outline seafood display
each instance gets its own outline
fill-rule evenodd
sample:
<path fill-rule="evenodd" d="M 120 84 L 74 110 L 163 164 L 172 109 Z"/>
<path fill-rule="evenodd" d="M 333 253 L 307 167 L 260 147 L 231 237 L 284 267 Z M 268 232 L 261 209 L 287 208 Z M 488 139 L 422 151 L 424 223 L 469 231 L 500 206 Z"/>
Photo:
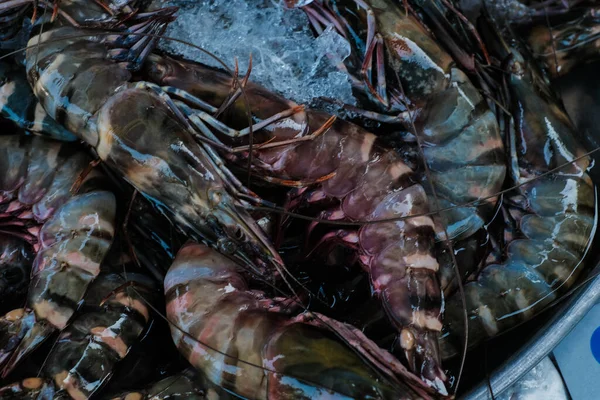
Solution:
<path fill-rule="evenodd" d="M 535 332 L 544 313 L 585 282 L 594 254 L 598 212 L 595 161 L 598 140 L 585 114 L 597 104 L 573 96 L 584 89 L 563 79 L 596 64 L 598 7 L 583 0 L 571 9 L 560 2 L 516 1 L 503 7 L 458 1 L 326 0 L 272 2 L 252 0 L 227 14 L 234 5 L 218 0 L 183 5 L 189 15 L 218 19 L 206 27 L 224 30 L 214 37 L 226 41 L 217 52 L 224 60 L 188 42 L 184 24 L 170 30 L 180 14 L 179 1 L 103 0 L 0 0 L 0 398 L 13 399 L 338 399 L 454 399 L 488 373 L 474 366 L 489 343 L 500 347 L 514 340 L 513 330 L 524 340 Z M 253 80 L 253 57 L 237 62 L 246 39 L 257 37 L 251 21 L 278 22 L 277 37 L 247 46 L 260 56 L 258 78 L 267 88 Z M 293 61 L 284 47 L 295 35 L 303 43 L 316 41 L 306 47 L 323 53 Z M 200 61 L 173 52 L 191 46 Z M 283 54 L 274 61 L 273 45 Z"/>

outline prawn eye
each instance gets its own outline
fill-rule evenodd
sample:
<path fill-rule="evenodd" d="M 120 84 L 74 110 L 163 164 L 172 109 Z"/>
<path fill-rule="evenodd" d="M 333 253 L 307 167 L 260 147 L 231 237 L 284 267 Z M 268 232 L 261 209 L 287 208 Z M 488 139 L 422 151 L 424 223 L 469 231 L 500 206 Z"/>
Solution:
<path fill-rule="evenodd" d="M 222 194 L 219 190 L 209 190 L 208 194 L 208 198 L 210 203 L 212 206 L 216 206 L 221 203 L 223 195 Z"/>
<path fill-rule="evenodd" d="M 232 241 L 226 238 L 222 238 L 217 241 L 217 247 L 218 251 L 224 254 L 231 255 L 235 253 L 237 249 L 237 245 Z"/>
<path fill-rule="evenodd" d="M 159 80 L 164 78 L 170 75 L 170 68 L 166 65 L 164 65 L 160 63 L 148 63 L 151 64 L 151 65 L 148 72 L 150 76 L 154 79 Z"/>

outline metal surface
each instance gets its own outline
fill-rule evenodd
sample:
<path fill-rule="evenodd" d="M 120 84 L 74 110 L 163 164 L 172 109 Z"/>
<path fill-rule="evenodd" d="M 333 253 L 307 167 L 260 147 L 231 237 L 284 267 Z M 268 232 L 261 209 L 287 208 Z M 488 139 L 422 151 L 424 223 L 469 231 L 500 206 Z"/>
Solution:
<path fill-rule="evenodd" d="M 533 368 L 559 344 L 561 340 L 565 337 L 600 299 L 600 276 L 597 276 L 577 291 L 558 309 L 556 314 L 544 325 L 539 329 L 538 333 L 534 336 L 517 352 L 507 360 L 490 375 L 490 384 L 495 397 L 503 392 Z M 471 400 L 493 400 L 487 382 L 483 381 L 460 398 Z M 600 269 L 598 265 L 592 273 L 600 273 Z"/>

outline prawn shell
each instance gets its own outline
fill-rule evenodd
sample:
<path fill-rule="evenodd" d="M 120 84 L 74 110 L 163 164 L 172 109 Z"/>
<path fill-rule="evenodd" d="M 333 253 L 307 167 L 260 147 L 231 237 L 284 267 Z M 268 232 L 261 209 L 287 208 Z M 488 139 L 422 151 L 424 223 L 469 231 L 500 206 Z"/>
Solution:
<path fill-rule="evenodd" d="M 149 322 L 149 309 L 145 302 L 156 300 L 150 290 L 153 286 L 153 282 L 143 275 L 138 273 L 111 272 L 109 267 L 89 287 L 84 299 L 85 311 L 77 315 L 67 328 L 63 330 L 48 356 L 44 372 L 48 376 L 52 377 L 57 387 L 66 391 L 75 399 L 86 399 L 96 393 L 111 376 L 118 362 L 127 356 L 132 346 L 136 344 Z M 123 284 L 133 282 L 140 285 L 140 292 L 127 288 L 119 289 Z M 143 295 L 139 294 L 143 290 Z"/>
<path fill-rule="evenodd" d="M 15 68 L 6 62 L 0 62 L 0 76 L 2 80 L 0 83 L 0 114 L 6 118 L 14 122 L 19 127 L 35 134 L 59 140 L 72 142 L 77 140 L 75 135 L 56 123 L 56 121 L 48 116 L 46 112 L 33 93 L 24 72 L 21 68 Z"/>
<path fill-rule="evenodd" d="M 37 317 L 47 320 L 60 329 L 64 328 L 76 309 L 79 301 L 83 296 L 89 284 L 99 273 L 101 263 L 111 244 L 114 233 L 113 221 L 115 217 L 116 201 L 113 194 L 109 192 L 93 192 L 76 197 L 63 208 L 58 211 L 44 226 L 40 234 L 45 248 L 37 256 L 32 269 L 32 284 L 28 297 Z M 76 220 L 75 225 L 69 225 L 64 222 Z M 72 226 L 78 227 L 75 231 Z"/>

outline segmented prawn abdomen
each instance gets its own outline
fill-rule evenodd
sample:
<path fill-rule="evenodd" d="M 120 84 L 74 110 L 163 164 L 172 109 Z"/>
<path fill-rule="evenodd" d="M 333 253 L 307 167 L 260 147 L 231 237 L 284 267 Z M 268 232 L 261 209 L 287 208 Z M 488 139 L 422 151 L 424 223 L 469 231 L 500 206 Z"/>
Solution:
<path fill-rule="evenodd" d="M 104 191 L 97 191 L 73 197 L 43 226 L 40 236 L 43 247 L 37 256 L 32 271 L 32 283 L 28 296 L 30 305 L 34 310 L 38 319 L 47 321 L 54 326 L 60 329 L 64 328 L 75 311 L 89 284 L 93 281 L 100 271 L 100 265 L 110 246 L 115 232 L 114 222 L 116 207 L 116 201 L 112 193 Z"/>
<path fill-rule="evenodd" d="M 130 349 L 139 339 L 149 320 L 150 310 L 144 301 L 153 301 L 153 296 L 146 290 L 151 288 L 152 283 L 141 274 L 104 272 L 90 286 L 84 300 L 86 311 L 78 315 L 60 335 L 48 356 L 44 373 L 55 381 L 57 387 L 66 391 L 75 399 L 86 399 L 94 394 L 114 372 L 115 365 L 128 354 Z M 118 289 L 124 282 L 135 282 L 146 286 L 136 291 L 126 288 Z M 108 298 L 105 303 L 101 304 L 104 298 Z M 144 291 L 143 298 L 139 291 Z"/>
<path fill-rule="evenodd" d="M 4 361 L 4 374 L 11 370 L 22 358 L 38 346 L 55 329 L 63 329 L 77 308 L 89 284 L 99 274 L 99 267 L 111 244 L 114 233 L 114 221 L 116 209 L 116 201 L 112 192 L 96 191 L 74 197 L 59 209 L 56 213 L 42 228 L 40 235 L 43 244 L 34 261 L 30 286 L 27 296 L 27 304 L 33 311 L 26 311 L 22 317 L 11 319 L 10 312 L 1 319 L 6 326 L 3 331 L 8 330 L 7 339 L 14 344 L 2 349 L 6 356 L 0 356 L 0 361 Z"/>
<path fill-rule="evenodd" d="M 0 136 L 0 144 L 4 145 L 2 151 L 5 156 L 0 161 L 0 165 L 6 165 L 6 174 L 0 177 L 0 203 L 5 196 L 6 206 L 14 218 L 33 219 L 38 223 L 42 223 L 71 197 L 70 189 L 81 171 L 89 164 L 90 160 L 88 156 L 73 145 L 49 140 L 39 137 L 29 137 L 18 135 Z M 30 216 L 17 214 L 17 210 L 32 212 Z M 13 200 L 12 204 L 6 203 L 9 200 Z"/>
<path fill-rule="evenodd" d="M 93 116 L 114 92 L 119 87 L 130 80 L 131 74 L 126 68 L 105 56 L 106 49 L 100 38 L 93 37 L 93 32 L 64 27 L 51 30 L 31 39 L 29 45 L 34 46 L 27 51 L 27 66 L 28 78 L 36 96 L 50 117 L 69 130 L 78 134 L 94 145 L 97 141 Z M 58 39 L 62 40 L 39 46 L 41 50 L 37 52 L 35 44 Z M 82 38 L 81 34 L 89 33 L 91 38 Z M 61 39 L 78 35 L 76 39 Z"/>
<path fill-rule="evenodd" d="M 248 288 L 236 271 L 236 264 L 198 245 L 186 245 L 180 252 L 166 276 L 164 287 L 167 305 L 167 316 L 172 323 L 171 332 L 174 342 L 180 351 L 190 362 L 196 368 L 203 372 L 211 382 L 242 395 L 251 395 L 256 398 L 265 398 L 265 373 L 260 367 L 262 363 L 261 349 L 268 338 L 268 333 L 272 328 L 272 323 L 256 318 L 248 319 L 249 327 L 237 322 L 240 318 L 240 313 L 247 315 L 255 314 L 259 306 L 257 300 L 245 292 Z M 236 340 L 237 336 L 248 339 L 238 350 Z M 220 332 L 220 335 L 202 335 L 204 330 Z M 237 362 L 237 358 L 257 366 Z M 240 382 L 240 387 L 236 389 L 236 382 Z"/>
<path fill-rule="evenodd" d="M 360 229 L 361 246 L 365 254 L 373 258 L 368 265 L 375 292 L 384 298 L 384 302 L 390 304 L 391 317 L 398 327 L 413 326 L 422 329 L 439 331 L 441 329 L 440 312 L 442 301 L 436 276 L 438 264 L 433 254 L 433 240 L 434 236 L 433 223 L 429 217 L 415 217 L 400 221 L 366 225 Z M 390 194 L 382 201 L 369 218 L 373 220 L 409 216 L 413 214 L 420 214 L 427 211 L 427 198 L 422 188 L 416 184 L 406 189 Z"/>
<path fill-rule="evenodd" d="M 489 214 L 497 200 L 494 194 L 500 190 L 505 178 L 506 169 L 503 145 L 495 115 L 489 109 L 481 96 L 460 70 L 452 68 L 453 84 L 430 99 L 426 114 L 421 125 L 422 138 L 424 142 L 423 153 L 429 168 L 431 183 L 435 185 L 436 193 L 439 197 L 440 209 L 482 199 L 482 203 L 467 207 L 459 207 L 442 212 L 448 234 L 451 238 L 464 238 L 470 236 L 488 221 L 484 216 Z"/>
<path fill-rule="evenodd" d="M 465 285 L 469 326 L 469 341 L 472 346 L 534 316 L 571 287 L 584 268 L 587 254 L 594 236 L 598 217 L 596 188 L 586 171 L 591 162 L 576 137 L 573 127 L 560 102 L 553 97 L 535 66 L 529 64 L 515 47 L 509 87 L 513 101 L 514 130 L 510 132 L 509 141 L 512 159 L 509 166 L 512 183 L 518 187 L 506 197 L 505 211 L 515 220 L 514 239 L 508 243 L 503 263 L 487 266 L 476 280 Z M 445 358 L 457 354 L 464 333 L 462 303 L 455 294 L 448 302 L 443 336 L 441 344 Z"/>

